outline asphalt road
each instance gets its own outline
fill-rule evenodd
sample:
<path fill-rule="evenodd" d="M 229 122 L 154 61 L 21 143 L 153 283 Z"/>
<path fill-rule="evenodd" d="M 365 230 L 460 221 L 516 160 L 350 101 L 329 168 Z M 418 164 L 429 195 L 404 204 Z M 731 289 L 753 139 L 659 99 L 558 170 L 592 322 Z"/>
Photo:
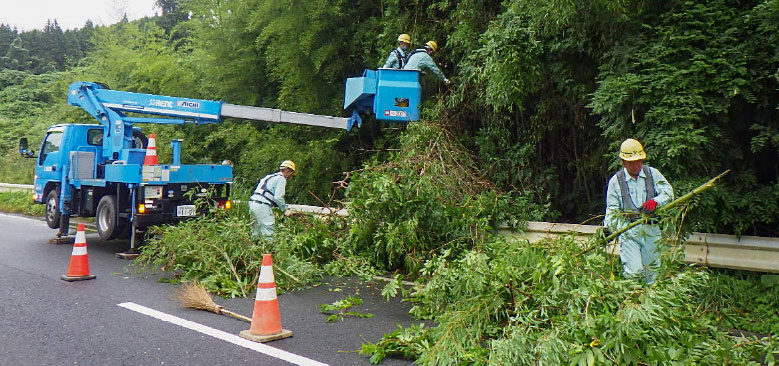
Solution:
<path fill-rule="evenodd" d="M 235 339 L 239 332 L 250 328 L 248 323 L 203 311 L 180 308 L 170 297 L 177 286 L 159 282 L 160 274 L 139 273 L 127 267 L 129 262 L 115 258 L 114 254 L 127 248 L 127 241 L 102 242 L 95 234 L 87 234 L 90 270 L 97 278 L 89 281 L 65 282 L 59 278 L 68 268 L 72 245 L 52 245 L 47 242 L 55 233 L 41 221 L 24 217 L 0 214 L 0 365 L 288 365 L 295 364 L 368 365 L 368 358 L 357 353 L 362 342 L 374 342 L 400 324 L 407 325 L 413 321 L 406 313 L 411 305 L 394 300 L 387 304 L 379 294 L 382 284 L 360 283 L 353 279 L 334 279 L 310 289 L 282 294 L 279 298 L 283 327 L 294 332 L 294 337 L 262 344 Z M 375 314 L 373 319 L 348 318 L 338 323 L 325 323 L 326 316 L 318 311 L 317 305 L 336 301 L 350 295 L 356 295 L 364 300 L 364 304 L 352 310 Z M 225 308 L 251 317 L 254 295 L 241 299 L 215 299 Z M 409 361 L 389 358 L 382 365 L 410 365 Z"/>

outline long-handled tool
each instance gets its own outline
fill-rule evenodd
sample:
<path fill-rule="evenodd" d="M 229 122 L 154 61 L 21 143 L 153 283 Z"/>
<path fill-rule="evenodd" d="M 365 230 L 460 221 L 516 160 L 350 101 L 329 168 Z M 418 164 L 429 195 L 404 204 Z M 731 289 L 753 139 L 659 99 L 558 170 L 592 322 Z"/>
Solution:
<path fill-rule="evenodd" d="M 595 239 L 595 245 L 593 245 L 584 250 L 583 253 L 586 253 L 602 244 L 607 244 L 623 233 L 638 225 L 647 223 L 652 216 L 663 212 L 688 201 L 694 197 L 711 188 L 715 185 L 715 182 L 731 171 L 729 169 L 715 177 L 686 194 L 671 202 L 659 208 L 652 213 L 643 215 L 642 218 L 631 223 L 602 239 Z"/>
<path fill-rule="evenodd" d="M 204 310 L 218 314 L 226 315 L 234 318 L 248 322 L 252 322 L 252 319 L 225 309 L 221 306 L 215 303 L 210 295 L 203 285 L 196 281 L 182 284 L 180 288 L 176 292 L 174 299 L 179 302 L 182 307 Z"/>

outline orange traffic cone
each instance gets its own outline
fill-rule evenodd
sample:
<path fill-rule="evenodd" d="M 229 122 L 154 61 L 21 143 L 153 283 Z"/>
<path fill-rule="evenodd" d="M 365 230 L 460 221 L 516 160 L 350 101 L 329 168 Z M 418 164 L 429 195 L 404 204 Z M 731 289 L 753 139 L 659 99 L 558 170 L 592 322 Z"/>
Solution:
<path fill-rule="evenodd" d="M 150 133 L 148 141 L 148 144 L 143 165 L 158 165 L 158 161 L 156 149 L 156 137 L 154 133 Z"/>
<path fill-rule="evenodd" d="M 68 269 L 66 274 L 61 276 L 61 279 L 67 281 L 74 281 L 94 279 L 96 276 L 90 274 L 87 251 L 87 247 L 83 223 L 79 223 Z"/>
<path fill-rule="evenodd" d="M 270 254 L 264 254 L 258 282 L 258 287 L 254 305 L 252 320 L 250 329 L 239 332 L 240 337 L 259 342 L 265 342 L 285 338 L 292 336 L 292 332 L 282 328 L 279 308 L 272 265 L 272 259 Z"/>

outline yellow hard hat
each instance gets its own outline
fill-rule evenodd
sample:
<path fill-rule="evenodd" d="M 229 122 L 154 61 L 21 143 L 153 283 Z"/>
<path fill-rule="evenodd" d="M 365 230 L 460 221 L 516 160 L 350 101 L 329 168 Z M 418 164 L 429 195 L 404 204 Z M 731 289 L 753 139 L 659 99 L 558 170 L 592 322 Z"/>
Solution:
<path fill-rule="evenodd" d="M 398 37 L 397 41 L 400 42 L 404 42 L 410 44 L 411 44 L 411 39 L 410 35 L 406 34 L 400 34 Z"/>
<path fill-rule="evenodd" d="M 622 160 L 629 161 L 645 160 L 647 157 L 643 147 L 640 142 L 636 140 L 631 138 L 626 140 L 622 142 L 620 150 L 619 156 Z"/>
<path fill-rule="evenodd" d="M 426 43 L 425 46 L 430 48 L 435 52 L 437 52 L 438 48 L 438 46 L 436 42 L 431 40 Z"/>
<path fill-rule="evenodd" d="M 294 162 L 290 160 L 284 160 L 280 165 L 280 169 L 285 168 L 287 168 L 293 171 L 293 175 L 297 175 L 297 171 L 296 166 Z"/>

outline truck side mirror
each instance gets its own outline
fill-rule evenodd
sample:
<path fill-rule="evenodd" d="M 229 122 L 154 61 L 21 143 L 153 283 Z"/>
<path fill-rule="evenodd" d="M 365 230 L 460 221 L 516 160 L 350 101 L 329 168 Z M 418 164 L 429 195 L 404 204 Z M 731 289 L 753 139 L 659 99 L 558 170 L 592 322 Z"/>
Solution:
<path fill-rule="evenodd" d="M 22 157 L 29 158 L 34 158 L 35 154 L 34 150 L 28 150 L 28 140 L 25 138 L 20 138 L 19 145 L 19 152 Z"/>

